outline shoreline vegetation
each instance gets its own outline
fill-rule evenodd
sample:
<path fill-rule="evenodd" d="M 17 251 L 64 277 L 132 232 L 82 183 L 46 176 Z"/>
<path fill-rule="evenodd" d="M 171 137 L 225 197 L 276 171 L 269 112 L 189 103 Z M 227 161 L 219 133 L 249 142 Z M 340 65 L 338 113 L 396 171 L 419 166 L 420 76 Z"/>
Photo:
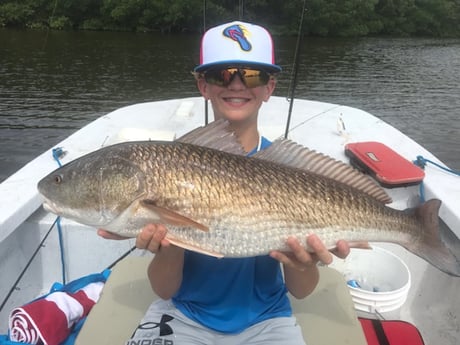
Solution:
<path fill-rule="evenodd" d="M 269 28 L 274 35 L 297 35 L 301 12 L 303 8 L 303 1 L 261 0 L 244 1 L 228 0 L 22 0 L 0 0 L 0 27 L 45 30 L 86 30 L 178 33 L 188 32 L 193 33 L 203 32 L 204 27 L 208 28 L 219 23 L 238 19 L 258 23 Z M 307 0 L 302 34 L 309 36 L 330 37 L 346 37 L 380 35 L 401 36 L 460 37 L 460 2 L 456 0 Z"/>

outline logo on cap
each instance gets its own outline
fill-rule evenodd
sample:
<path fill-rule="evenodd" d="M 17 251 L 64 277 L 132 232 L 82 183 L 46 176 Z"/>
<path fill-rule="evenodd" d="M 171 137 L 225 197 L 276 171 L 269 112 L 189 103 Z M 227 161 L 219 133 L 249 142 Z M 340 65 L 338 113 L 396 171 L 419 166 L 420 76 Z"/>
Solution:
<path fill-rule="evenodd" d="M 246 36 L 246 34 L 247 30 L 241 25 L 232 25 L 224 29 L 223 34 L 224 36 L 229 38 L 235 41 L 239 44 L 241 49 L 244 51 L 250 51 L 252 47 Z"/>

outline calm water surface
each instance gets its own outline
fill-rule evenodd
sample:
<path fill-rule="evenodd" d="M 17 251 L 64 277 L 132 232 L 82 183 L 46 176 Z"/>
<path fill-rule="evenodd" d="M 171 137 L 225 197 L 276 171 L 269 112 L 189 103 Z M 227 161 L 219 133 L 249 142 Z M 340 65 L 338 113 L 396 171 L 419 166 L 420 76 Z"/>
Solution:
<path fill-rule="evenodd" d="M 92 32 L 41 32 L 8 30 L 2 29 L 0 36 L 0 182 L 38 154 L 53 146 L 71 133 L 100 116 L 122 106 L 140 102 L 181 97 L 198 96 L 190 71 L 198 60 L 199 36 Z M 297 97 L 348 105 L 366 110 L 395 126 L 426 147 L 452 168 L 460 169 L 460 110 L 460 39 L 411 39 L 373 38 L 347 39 L 307 39 L 303 43 Z M 280 77 L 276 95 L 287 96 L 296 39 L 275 38 L 278 63 L 285 69 Z"/>

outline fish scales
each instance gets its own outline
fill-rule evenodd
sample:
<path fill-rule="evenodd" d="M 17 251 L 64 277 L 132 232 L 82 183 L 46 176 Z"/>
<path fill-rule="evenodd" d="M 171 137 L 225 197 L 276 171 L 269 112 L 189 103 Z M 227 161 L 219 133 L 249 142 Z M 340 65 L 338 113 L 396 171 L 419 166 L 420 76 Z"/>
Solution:
<path fill-rule="evenodd" d="M 126 154 L 131 162 L 137 159 L 146 177 L 148 191 L 144 197 L 154 201 L 156 205 L 175 211 L 209 227 L 209 232 L 193 231 L 189 228 L 168 227 L 171 234 L 188 243 L 229 256 L 243 256 L 264 254 L 274 248 L 285 249 L 285 241 L 290 236 L 295 236 L 301 241 L 309 233 L 317 233 L 331 248 L 340 237 L 354 241 L 363 240 L 389 240 L 396 232 L 403 233 L 403 229 L 411 228 L 415 231 L 418 225 L 413 219 L 398 211 L 392 210 L 370 198 L 329 180 L 300 170 L 288 169 L 277 164 L 233 155 L 192 145 L 169 144 L 125 147 L 120 153 Z M 388 227 L 386 234 L 381 233 L 382 223 Z M 326 199 L 321 197 L 328 194 Z"/>

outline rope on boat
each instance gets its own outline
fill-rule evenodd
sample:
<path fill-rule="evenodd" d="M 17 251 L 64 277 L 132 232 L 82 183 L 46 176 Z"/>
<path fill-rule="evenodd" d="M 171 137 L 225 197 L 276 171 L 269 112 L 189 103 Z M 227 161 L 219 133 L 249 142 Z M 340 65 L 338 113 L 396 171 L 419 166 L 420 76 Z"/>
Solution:
<path fill-rule="evenodd" d="M 55 221 L 58 233 L 59 244 L 60 250 L 61 266 L 62 278 L 62 282 L 65 286 L 66 282 L 66 268 L 64 252 L 63 234 L 61 224 L 61 218 L 62 217 L 58 216 Z"/>
<path fill-rule="evenodd" d="M 56 227 L 57 227 L 59 243 L 61 263 L 62 281 L 62 282 L 65 286 L 66 283 L 66 265 L 65 261 L 64 248 L 63 233 L 61 225 L 61 217 L 58 216 L 55 221 Z M 52 153 L 53 158 L 54 158 L 60 168 L 62 165 L 60 159 L 65 153 L 61 147 L 56 147 L 58 148 L 53 148 Z"/>
<path fill-rule="evenodd" d="M 413 161 L 413 163 L 423 169 L 425 169 L 425 168 L 428 163 L 433 165 L 447 172 L 455 175 L 460 176 L 460 171 L 458 171 L 448 168 L 437 163 L 431 160 L 427 159 L 420 155 L 415 158 L 417 159 Z M 425 195 L 424 185 L 423 180 L 420 184 L 420 189 L 419 187 L 420 193 L 420 198 L 423 203 L 426 200 Z"/>
<path fill-rule="evenodd" d="M 420 154 L 414 162 L 414 164 L 415 164 L 421 168 L 424 169 L 427 164 L 428 163 L 432 164 L 436 166 L 441 169 L 458 176 L 460 176 L 460 171 L 457 171 L 443 166 L 435 162 L 425 158 L 422 156 Z"/>
<path fill-rule="evenodd" d="M 62 162 L 61 164 L 60 159 L 65 153 L 61 147 L 57 147 L 52 149 L 52 155 L 55 160 L 57 163 L 60 168 L 62 166 Z"/>
<path fill-rule="evenodd" d="M 12 287 L 8 293 L 0 306 L 0 311 L 3 311 L 2 310 L 14 291 L 15 290 L 17 289 L 17 286 L 24 275 L 30 266 L 32 262 L 38 253 L 40 249 L 44 246 L 44 243 L 53 229 L 58 219 L 55 220 L 55 221 L 48 230 L 48 231 L 34 252 L 22 271 L 16 280 Z"/>

